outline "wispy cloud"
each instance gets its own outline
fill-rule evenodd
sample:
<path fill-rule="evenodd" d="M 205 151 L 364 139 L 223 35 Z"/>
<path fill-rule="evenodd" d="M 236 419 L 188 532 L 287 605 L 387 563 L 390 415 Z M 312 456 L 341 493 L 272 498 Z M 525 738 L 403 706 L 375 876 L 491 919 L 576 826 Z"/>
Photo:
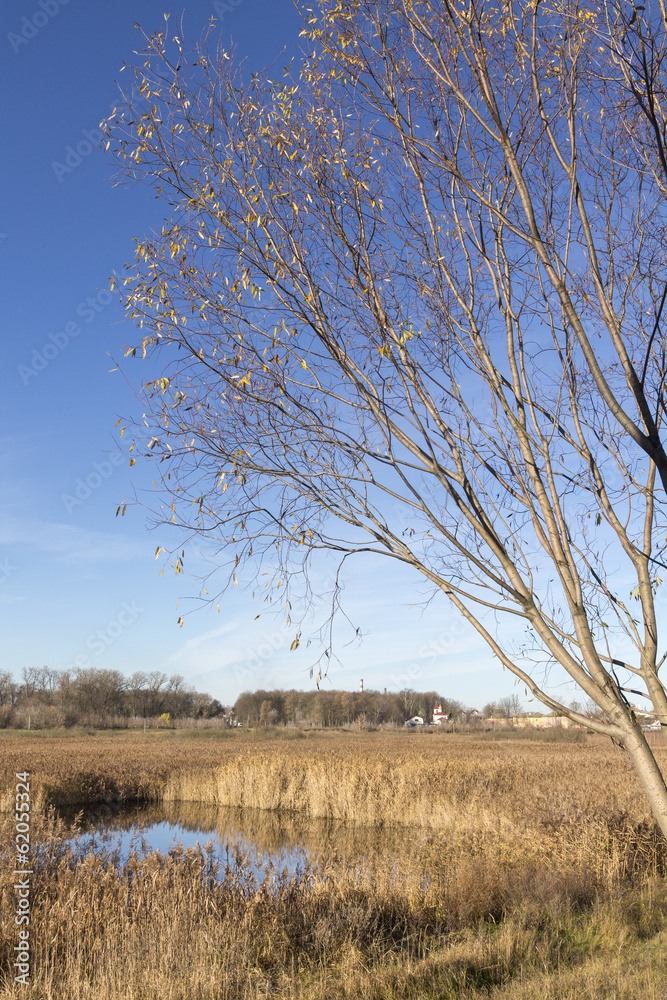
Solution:
<path fill-rule="evenodd" d="M 160 669 L 163 669 L 168 666 L 190 656 L 198 659 L 202 652 L 201 647 L 215 639 L 234 631 L 238 626 L 234 623 L 228 623 L 217 628 L 205 632 L 199 635 L 186 640 L 183 644 L 162 663 Z M 220 651 L 217 647 L 214 654 L 220 658 Z"/>
<path fill-rule="evenodd" d="M 8 548 L 13 545 L 28 546 L 40 552 L 50 554 L 67 563 L 81 562 L 126 561 L 147 557 L 147 544 L 145 540 L 133 540 L 126 536 L 99 532 L 73 525 L 30 518 L 4 516 L 0 523 L 0 545 Z"/>

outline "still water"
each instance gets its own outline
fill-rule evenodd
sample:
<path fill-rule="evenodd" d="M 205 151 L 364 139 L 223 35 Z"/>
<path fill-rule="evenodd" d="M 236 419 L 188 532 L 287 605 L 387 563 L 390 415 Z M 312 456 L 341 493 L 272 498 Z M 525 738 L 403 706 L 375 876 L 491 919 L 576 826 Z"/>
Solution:
<path fill-rule="evenodd" d="M 218 861 L 221 874 L 228 865 L 249 865 L 257 882 L 286 869 L 288 875 L 298 874 L 306 868 L 317 869 L 333 865 L 367 871 L 381 858 L 385 863 L 392 857 L 404 857 L 414 845 L 415 831 L 409 832 L 403 828 L 371 829 L 340 822 L 309 820 L 298 815 L 258 810 L 207 807 L 192 803 L 172 803 L 130 808 L 114 813 L 97 809 L 79 813 L 75 823 L 73 814 L 63 817 L 74 826 L 68 843 L 80 853 L 115 852 L 122 863 L 134 850 L 140 855 L 156 850 L 166 855 L 183 848 L 200 846 L 213 861 Z"/>

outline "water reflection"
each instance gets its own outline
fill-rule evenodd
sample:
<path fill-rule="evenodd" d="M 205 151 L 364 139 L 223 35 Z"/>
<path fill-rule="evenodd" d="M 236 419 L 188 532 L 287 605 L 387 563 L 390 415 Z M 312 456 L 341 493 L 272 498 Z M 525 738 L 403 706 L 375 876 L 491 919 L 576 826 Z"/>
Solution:
<path fill-rule="evenodd" d="M 249 863 L 256 879 L 261 881 L 277 870 L 297 875 L 306 868 L 321 869 L 339 866 L 369 873 L 379 861 L 386 865 L 392 858 L 403 859 L 415 848 L 415 832 L 400 828 L 384 829 L 360 827 L 342 822 L 306 819 L 298 814 L 255 810 L 211 807 L 193 803 L 166 803 L 113 811 L 104 807 L 62 816 L 73 825 L 72 846 L 84 851 L 104 849 L 117 852 L 122 861 L 135 849 L 139 855 L 155 849 L 166 855 L 177 848 L 199 845 L 220 863 L 222 872 L 228 864 Z"/>

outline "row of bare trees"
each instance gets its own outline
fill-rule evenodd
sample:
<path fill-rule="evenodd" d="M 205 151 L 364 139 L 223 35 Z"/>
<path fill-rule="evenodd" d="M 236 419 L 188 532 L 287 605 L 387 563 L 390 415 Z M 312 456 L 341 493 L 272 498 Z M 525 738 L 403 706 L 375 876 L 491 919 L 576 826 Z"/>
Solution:
<path fill-rule="evenodd" d="M 186 684 L 181 675 L 168 676 L 160 671 L 133 673 L 129 678 L 118 671 L 92 668 L 73 671 L 60 671 L 44 666 L 23 668 L 20 681 L 15 681 L 9 672 L 0 672 L 0 726 L 26 726 L 29 719 L 31 727 L 85 724 L 109 725 L 132 719 L 152 719 L 167 714 L 172 718 L 209 718 L 223 714 L 222 705 L 207 694 L 197 692 Z"/>
<path fill-rule="evenodd" d="M 224 718 L 231 723 L 237 721 L 251 727 L 275 725 L 307 724 L 319 727 L 332 727 L 355 724 L 402 724 L 406 719 L 416 715 L 430 721 L 435 704 L 439 704 L 447 714 L 465 722 L 471 714 L 460 702 L 431 691 L 422 693 L 409 688 L 398 692 L 323 690 L 306 691 L 282 690 L 242 692 L 233 707 L 225 709 L 219 701 L 186 685 L 181 675 L 168 676 L 158 670 L 150 673 L 136 672 L 128 677 L 115 670 L 89 669 L 72 672 L 55 670 L 46 666 L 23 668 L 20 681 L 15 681 L 9 672 L 0 672 L 0 726 L 32 727 L 90 724 L 108 726 L 169 716 L 171 720 Z M 497 714 L 508 714 L 493 703 L 489 708 Z"/>
<path fill-rule="evenodd" d="M 441 696 L 436 691 L 422 692 L 406 689 L 399 692 L 381 692 L 373 690 L 354 692 L 339 690 L 318 690 L 312 691 L 282 690 L 243 692 L 234 704 L 234 714 L 243 725 L 258 726 L 300 724 L 306 723 L 318 727 L 331 727 L 363 723 L 375 725 L 388 724 L 402 725 L 406 719 L 418 715 L 430 722 L 435 704 L 440 704 L 446 713 L 466 718 L 468 713 L 460 702 Z"/>

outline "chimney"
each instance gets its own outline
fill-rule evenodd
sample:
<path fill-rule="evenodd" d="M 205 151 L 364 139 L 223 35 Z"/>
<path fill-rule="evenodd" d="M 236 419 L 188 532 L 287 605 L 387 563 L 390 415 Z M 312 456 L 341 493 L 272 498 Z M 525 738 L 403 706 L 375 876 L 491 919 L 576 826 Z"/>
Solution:
<path fill-rule="evenodd" d="M 363 679 L 364 678 L 360 679 L 360 693 L 363 693 Z"/>

